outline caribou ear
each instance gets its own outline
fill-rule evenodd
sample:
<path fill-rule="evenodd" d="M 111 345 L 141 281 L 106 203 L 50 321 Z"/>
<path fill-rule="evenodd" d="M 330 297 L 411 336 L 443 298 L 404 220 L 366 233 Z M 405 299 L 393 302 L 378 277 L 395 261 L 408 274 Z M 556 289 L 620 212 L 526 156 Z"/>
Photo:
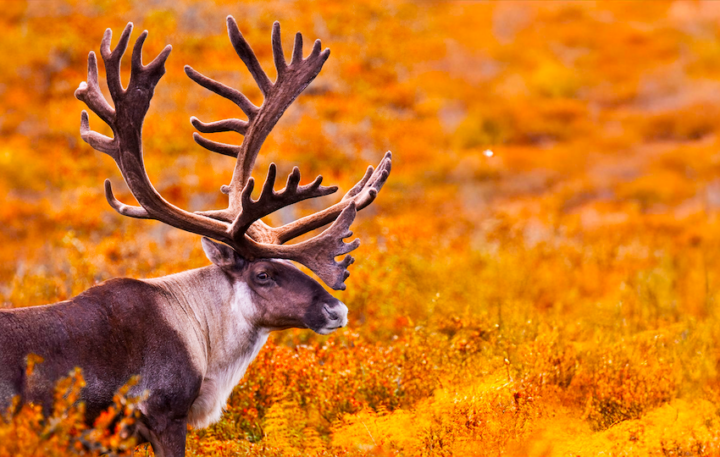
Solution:
<path fill-rule="evenodd" d="M 226 270 L 239 269 L 243 267 L 246 261 L 230 247 L 224 244 L 215 242 L 209 238 L 203 237 L 201 240 L 202 247 L 207 257 L 212 263 L 221 268 Z"/>

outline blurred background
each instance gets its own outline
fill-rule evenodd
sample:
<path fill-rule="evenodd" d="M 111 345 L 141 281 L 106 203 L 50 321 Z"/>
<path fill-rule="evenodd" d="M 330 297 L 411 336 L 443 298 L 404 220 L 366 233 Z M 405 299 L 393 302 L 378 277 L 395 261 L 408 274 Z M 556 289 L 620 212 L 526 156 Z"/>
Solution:
<path fill-rule="evenodd" d="M 255 1 L 90 1 L 32 0 L 3 2 L 0 80 L 0 306 L 28 306 L 63 300 L 113 276 L 154 277 L 207 264 L 197 237 L 154 222 L 119 217 L 105 202 L 102 181 L 109 176 L 121 202 L 133 202 L 112 159 L 93 150 L 79 138 L 80 103 L 72 92 L 86 77 L 87 52 L 97 51 L 105 28 L 113 29 L 115 41 L 128 21 L 150 32 L 143 52 L 147 63 L 168 43 L 174 46 L 144 125 L 145 160 L 152 183 L 172 203 L 190 210 L 217 209 L 227 204 L 218 188 L 231 178 L 233 159 L 208 152 L 193 143 L 190 115 L 207 122 L 242 115 L 236 106 L 192 83 L 182 71 L 184 64 L 244 92 L 259 106 L 262 96 L 227 39 L 224 18 L 231 13 L 272 79 L 271 24 L 280 20 L 287 56 L 296 30 L 304 34 L 307 50 L 316 37 L 333 52 L 319 76 L 288 110 L 262 148 L 255 175 L 262 180 L 271 161 L 285 174 L 298 165 L 306 183 L 319 173 L 346 192 L 388 149 L 394 152 L 392 176 L 374 204 L 359 214 L 353 232 L 363 240 L 341 298 L 351 309 L 350 329 L 328 338 L 301 331 L 282 332 L 271 341 L 234 395 L 225 422 L 210 431 L 192 435 L 192 452 L 203 456 L 211 444 L 233 452 L 327 453 L 473 454 L 481 442 L 487 452 L 592 454 L 597 451 L 720 453 L 720 311 L 717 304 L 720 281 L 720 1 L 543 2 Z M 284 223 L 337 201 L 334 195 L 274 214 L 268 222 Z M 211 139 L 239 144 L 241 137 L 216 133 Z M 109 135 L 109 129 L 93 115 L 90 127 Z"/>

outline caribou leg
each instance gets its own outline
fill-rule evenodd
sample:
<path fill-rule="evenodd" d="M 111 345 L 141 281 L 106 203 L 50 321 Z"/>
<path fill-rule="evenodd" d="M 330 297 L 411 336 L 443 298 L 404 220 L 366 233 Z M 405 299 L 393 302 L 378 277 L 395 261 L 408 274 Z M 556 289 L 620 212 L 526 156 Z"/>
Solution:
<path fill-rule="evenodd" d="M 150 431 L 150 442 L 156 457 L 185 457 L 185 451 L 187 428 L 187 418 L 170 421 L 165 429 L 160 433 Z"/>

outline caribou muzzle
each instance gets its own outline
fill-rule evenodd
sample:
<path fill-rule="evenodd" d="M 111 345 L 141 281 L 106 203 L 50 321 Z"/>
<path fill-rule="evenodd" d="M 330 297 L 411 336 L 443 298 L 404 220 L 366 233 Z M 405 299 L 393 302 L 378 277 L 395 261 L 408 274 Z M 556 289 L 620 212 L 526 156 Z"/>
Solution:
<path fill-rule="evenodd" d="M 324 304 L 321 311 L 326 323 L 322 328 L 316 330 L 317 333 L 325 335 L 331 333 L 339 328 L 344 327 L 348 322 L 347 316 L 348 310 L 347 306 L 339 300 L 335 300 Z"/>

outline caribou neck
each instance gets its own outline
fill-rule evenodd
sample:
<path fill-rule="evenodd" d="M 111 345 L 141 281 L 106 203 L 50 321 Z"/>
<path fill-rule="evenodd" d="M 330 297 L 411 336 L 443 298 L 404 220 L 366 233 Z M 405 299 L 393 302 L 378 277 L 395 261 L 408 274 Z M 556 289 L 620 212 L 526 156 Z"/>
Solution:
<path fill-rule="evenodd" d="M 177 306 L 174 315 L 181 309 L 185 321 L 190 324 L 194 338 L 201 346 L 192 349 L 201 350 L 205 364 L 204 371 L 206 376 L 217 370 L 226 369 L 238 360 L 253 357 L 257 352 L 258 342 L 266 340 L 269 330 L 257 326 L 254 322 L 255 307 L 250 290 L 245 283 L 233 280 L 216 265 L 205 267 L 149 280 L 148 282 L 163 289 Z M 185 335 L 190 338 L 189 329 L 185 328 Z"/>
<path fill-rule="evenodd" d="M 194 359 L 203 378 L 199 393 L 189 412 L 188 421 L 194 427 L 203 428 L 219 420 L 228 398 L 267 339 L 270 330 L 254 324 L 253 319 L 255 308 L 250 290 L 244 282 L 234 281 L 215 265 L 150 280 L 148 282 L 165 290 L 177 307 L 171 314 L 179 315 L 178 319 L 187 323 L 192 329 L 180 323 L 180 334 L 186 335 L 188 348 Z"/>

